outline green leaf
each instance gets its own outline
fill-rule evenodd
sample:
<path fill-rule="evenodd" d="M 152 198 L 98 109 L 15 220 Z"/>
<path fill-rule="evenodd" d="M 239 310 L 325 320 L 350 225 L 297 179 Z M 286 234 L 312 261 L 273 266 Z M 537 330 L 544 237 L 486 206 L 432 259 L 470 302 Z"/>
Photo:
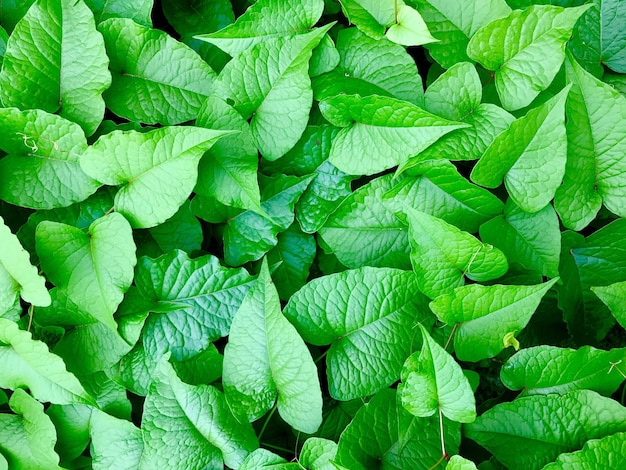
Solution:
<path fill-rule="evenodd" d="M 364 33 L 373 39 L 378 40 L 384 37 L 385 29 L 385 24 L 393 24 L 393 12 L 387 8 L 386 15 L 382 20 L 384 24 L 378 21 L 374 14 L 367 9 L 362 3 L 370 3 L 370 8 L 377 5 L 371 5 L 372 2 L 367 0 L 339 0 L 343 13 L 350 23 L 355 25 Z M 378 6 L 389 6 L 389 1 L 382 1 Z"/>
<path fill-rule="evenodd" d="M 409 240 L 411 248 L 411 261 L 416 275 L 419 288 L 428 297 L 433 298 L 440 294 L 451 290 L 464 284 L 464 277 L 481 282 L 495 279 L 505 274 L 508 269 L 508 264 L 505 256 L 500 250 L 490 245 L 484 244 L 471 235 L 440 219 L 407 207 L 403 209 L 409 224 Z"/>
<path fill-rule="evenodd" d="M 466 0 L 460 3 L 453 0 L 412 0 L 408 2 L 415 6 L 425 21 L 431 33 L 439 42 L 430 43 L 426 47 L 434 59 L 444 68 L 450 68 L 456 63 L 469 60 L 466 51 L 469 40 L 478 29 L 497 19 L 505 17 L 510 14 L 511 10 L 504 0 Z"/>
<path fill-rule="evenodd" d="M 108 18 L 128 18 L 143 26 L 152 27 L 151 15 L 153 4 L 153 0 L 84 0 L 87 5 L 93 12 L 97 25 Z"/>
<path fill-rule="evenodd" d="M 447 133 L 466 126 L 462 124 L 444 119 L 427 112 L 411 103 L 394 98 L 373 95 L 363 97 L 359 95 L 340 95 L 324 99 L 319 104 L 323 116 L 334 125 L 344 127 L 334 139 L 331 149 L 329 161 L 339 169 L 347 174 L 360 175 L 370 175 L 396 166 L 404 162 L 410 157 L 420 152 Z"/>
<path fill-rule="evenodd" d="M 476 470 L 477 468 L 475 464 L 471 461 L 462 457 L 459 455 L 454 455 L 449 459 L 447 467 L 446 465 L 447 470 Z"/>
<path fill-rule="evenodd" d="M 2 249 L 0 253 L 0 314 L 8 311 L 18 300 L 20 295 L 24 301 L 34 305 L 47 306 L 52 302 L 45 284 L 45 279 L 38 274 L 37 268 L 30 264 L 29 255 L 23 248 L 18 239 L 4 223 L 4 219 L 0 215 L 0 245 Z"/>
<path fill-rule="evenodd" d="M 421 15 L 413 8 L 407 5 L 400 4 L 395 15 L 395 24 L 391 25 L 386 33 L 386 37 L 392 42 L 406 46 L 417 46 L 439 41 L 431 35 L 429 30 Z"/>
<path fill-rule="evenodd" d="M 524 116 L 513 122 L 510 127 L 494 140 L 471 172 L 471 179 L 478 184 L 492 188 L 499 186 L 503 179 L 511 199 L 525 212 L 537 212 L 546 206 L 552 199 L 563 178 L 567 157 L 567 141 L 565 125 L 565 103 L 569 86 L 545 103 L 531 110 Z"/>
<path fill-rule="evenodd" d="M 236 22 L 214 33 L 196 36 L 196 38 L 214 44 L 232 56 L 236 55 L 272 38 L 289 36 L 298 33 L 304 33 L 311 29 L 320 20 L 324 6 L 323 0 L 292 0 L 287 2 L 279 0 L 259 0 L 251 5 L 242 16 L 238 17 Z"/>
<path fill-rule="evenodd" d="M 43 402 L 49 402 L 59 404 L 94 404 L 93 399 L 89 396 L 75 376 L 68 372 L 64 363 L 58 356 L 51 354 L 45 344 L 32 338 L 30 333 L 19 329 L 16 323 L 0 318 L 0 359 L 3 365 L 0 371 L 0 387 L 14 390 L 21 387 L 27 387 L 34 397 Z"/>
<path fill-rule="evenodd" d="M 16 108 L 0 108 L 0 149 L 9 154 L 0 160 L 0 198 L 16 205 L 37 209 L 47 209 L 66 206 L 83 200 L 95 192 L 100 185 L 84 173 L 79 166 L 79 157 L 87 148 L 87 143 L 83 132 L 79 126 L 60 117 L 41 110 L 20 111 Z"/>
<path fill-rule="evenodd" d="M 596 468 L 613 468 L 619 464 L 620 456 L 623 456 L 626 451 L 626 432 L 621 432 L 599 439 L 594 439 L 587 441 L 581 450 L 573 453 L 566 453 L 559 455 L 556 461 L 543 467 L 544 470 L 552 470 L 578 468 L 587 468 L 591 469 Z"/>
<path fill-rule="evenodd" d="M 340 60 L 340 56 L 332 39 L 327 33 L 323 37 L 317 47 L 313 50 L 309 65 L 309 76 L 314 77 L 332 71 L 338 64 Z"/>
<path fill-rule="evenodd" d="M 301 470 L 302 468 L 298 462 L 288 463 L 287 460 L 263 448 L 259 448 L 249 454 L 249 455 L 239 468 L 239 470 L 257 470 L 267 468 L 285 470 Z"/>
<path fill-rule="evenodd" d="M 528 213 L 519 208 L 510 198 L 506 203 L 504 215 L 498 216 L 482 225 L 480 229 L 480 235 L 483 242 L 492 244 L 502 250 L 510 262 L 516 262 L 528 269 L 533 270 L 545 276 L 553 278 L 558 276 L 559 259 L 561 250 L 561 237 L 558 217 L 552 206 L 548 205 L 536 213 Z"/>
<path fill-rule="evenodd" d="M 427 470 L 437 463 L 441 457 L 441 439 L 445 441 L 446 450 L 451 453 L 457 453 L 460 441 L 460 426 L 453 422 L 445 421 L 443 438 L 440 434 L 438 418 L 417 418 L 404 409 L 397 401 L 396 391 L 392 389 L 383 389 L 359 410 L 340 438 L 335 462 L 351 470 L 365 470 L 375 468 L 409 468 L 418 470 Z"/>
<path fill-rule="evenodd" d="M 94 410 L 89 421 L 90 433 L 92 441 L 91 446 L 92 465 L 94 470 L 109 470 L 113 468 L 121 470 L 145 470 L 149 468 L 143 460 L 144 445 L 141 430 L 137 428 L 129 421 L 116 418 L 98 410 Z"/>
<path fill-rule="evenodd" d="M 81 157 L 81 167 L 88 175 L 105 184 L 116 186 L 122 186 L 115 196 L 115 210 L 126 216 L 134 228 L 148 228 L 156 226 L 173 216 L 187 199 L 196 183 L 198 162 L 206 150 L 229 131 L 211 130 L 188 126 L 178 127 L 165 127 L 144 133 L 133 131 L 115 131 L 99 138 L 95 144 L 87 149 Z"/>
<path fill-rule="evenodd" d="M 223 364 L 223 357 L 212 343 L 208 348 L 187 360 L 177 361 L 170 358 L 170 363 L 182 381 L 191 385 L 198 385 L 209 384 L 220 378 L 222 374 Z"/>
<path fill-rule="evenodd" d="M 476 405 L 474 395 L 469 383 L 460 366 L 429 334 L 422 324 L 419 324 L 423 340 L 422 350 L 413 354 L 405 361 L 401 375 L 402 381 L 398 388 L 399 397 L 403 407 L 412 414 L 419 417 L 428 417 L 440 412 L 450 420 L 465 423 L 473 422 L 476 418 Z"/>
<path fill-rule="evenodd" d="M 390 385 L 398 379 L 405 359 L 412 351 L 415 334 L 415 325 L 421 321 L 430 322 L 432 317 L 426 306 L 426 299 L 420 293 L 413 273 L 396 269 L 363 267 L 314 279 L 293 295 L 285 308 L 285 316 L 294 324 L 306 342 L 319 346 L 331 345 L 326 358 L 329 392 L 334 399 L 345 400 L 368 396 Z"/>
<path fill-rule="evenodd" d="M 553 394 L 519 398 L 512 402 L 498 404 L 478 418 L 474 423 L 466 425 L 464 429 L 467 436 L 487 449 L 504 465 L 509 468 L 522 467 L 531 470 L 540 469 L 546 464 L 556 459 L 559 454 L 580 449 L 587 440 L 601 438 L 626 429 L 626 409 L 616 402 L 588 390 L 572 391 L 564 396 Z"/>
<path fill-rule="evenodd" d="M 565 226 L 577 230 L 584 229 L 595 217 L 603 203 L 611 211 L 621 216 L 626 216 L 626 200 L 622 188 L 626 183 L 626 166 L 623 162 L 622 156 L 626 150 L 626 98 L 610 86 L 597 79 L 583 69 L 569 54 L 565 62 L 567 81 L 573 85 L 566 103 L 568 151 L 566 169 L 563 184 L 558 190 L 555 197 L 555 206 Z"/>
<path fill-rule="evenodd" d="M 113 78 L 111 86 L 104 94 L 107 107 L 114 113 L 126 119 L 152 124 L 174 125 L 196 118 L 203 103 L 211 93 L 216 74 L 192 49 L 177 41 L 163 31 L 151 29 L 124 18 L 111 18 L 102 22 L 98 27 L 104 38 Z"/>
<path fill-rule="evenodd" d="M 518 110 L 527 106 L 544 90 L 550 85 L 562 64 L 565 57 L 565 44 L 571 35 L 576 21 L 592 5 L 587 5 L 575 8 L 564 8 L 547 5 L 536 5 L 523 10 L 515 10 L 509 16 L 493 21 L 476 32 L 469 42 L 467 49 L 467 54 L 488 70 L 494 71 L 494 80 L 497 91 L 504 108 L 510 111 Z"/>
<path fill-rule="evenodd" d="M 6 53 L 6 49 L 8 40 L 8 35 L 5 29 L 0 26 L 0 66 L 2 65 L 3 59 Z"/>
<path fill-rule="evenodd" d="M 182 36 L 213 31 L 223 28 L 234 22 L 235 19 L 231 2 L 227 0 L 185 0 L 177 2 L 164 2 L 162 5 L 163 12 L 170 25 Z"/>
<path fill-rule="evenodd" d="M 200 250 L 203 239 L 202 227 L 197 218 L 192 214 L 189 201 L 185 201 L 176 213 L 162 224 L 148 230 L 149 235 L 159 247 L 161 253 L 166 253 L 178 249 L 188 252 L 192 252 L 196 250 Z"/>
<path fill-rule="evenodd" d="M 425 109 L 432 113 L 451 120 L 462 120 L 477 109 L 481 103 L 482 95 L 482 84 L 474 65 L 468 62 L 462 62 L 456 64 L 439 76 L 427 89 L 425 95 Z"/>
<path fill-rule="evenodd" d="M 214 94 L 228 102 L 232 101 L 234 107 L 246 120 L 252 117 L 250 124 L 251 133 L 257 147 L 265 159 L 274 160 L 282 156 L 297 143 L 306 127 L 312 104 L 312 93 L 308 71 L 308 63 L 312 52 L 332 25 L 330 24 L 301 35 L 273 37 L 246 49 L 235 57 L 224 67 L 215 84 Z M 269 57 L 279 57 L 279 60 L 268 60 Z"/>
<path fill-rule="evenodd" d="M 301 465 L 312 470 L 335 470 L 334 466 L 331 462 L 335 457 L 338 445 L 333 441 L 326 439 L 314 437 L 310 437 L 305 442 L 301 450 L 299 461 Z"/>
<path fill-rule="evenodd" d="M 528 323 L 542 298 L 558 279 L 557 278 L 542 284 L 530 286 L 502 285 L 484 286 L 476 284 L 460 287 L 448 294 L 441 295 L 430 303 L 430 308 L 439 319 L 449 324 L 459 324 L 454 335 L 454 349 L 459 360 L 473 362 L 493 357 L 508 346 L 506 343 L 507 335 L 518 334 Z"/>
<path fill-rule="evenodd" d="M 131 227 L 125 218 L 116 212 L 94 221 L 86 232 L 74 227 L 56 222 L 44 221 L 37 226 L 36 235 L 36 248 L 44 271 L 52 283 L 66 291 L 69 298 L 80 308 L 116 332 L 117 326 L 112 316 L 133 281 L 133 270 L 136 263 L 135 250 Z"/>
<path fill-rule="evenodd" d="M 44 412 L 43 405 L 32 398 L 23 390 L 17 388 L 9 401 L 9 405 L 16 415 L 6 414 L 0 414 L 0 453 L 6 460 L 11 469 L 20 470 L 39 469 L 52 470 L 59 469 L 59 456 L 55 453 L 54 448 L 57 440 L 54 426 Z"/>
<path fill-rule="evenodd" d="M 296 330 L 281 313 L 278 294 L 271 280 L 266 260 L 264 260 L 256 283 L 244 300 L 233 321 L 224 354 L 223 375 L 224 390 L 230 406 L 253 421 L 271 409 L 275 402 L 280 416 L 295 429 L 310 434 L 318 429 L 322 421 L 322 399 L 317 369 L 304 342 Z"/>
<path fill-rule="evenodd" d="M 612 395 L 625 379 L 615 365 L 626 360 L 626 349 L 613 349 L 609 351 L 599 350 L 589 346 L 585 346 L 577 350 L 544 345 L 521 350 L 511 357 L 501 369 L 500 376 L 504 385 L 513 390 L 522 390 L 525 395 L 557 393 L 564 394 L 571 390 L 582 389 L 593 390 L 603 395 L 608 396 Z"/>
<path fill-rule="evenodd" d="M 105 107 L 101 94 L 111 85 L 111 75 L 107 68 L 108 62 L 102 38 L 96 29 L 92 12 L 84 3 L 71 0 L 37 0 L 16 26 L 8 42 L 0 78 L 0 98 L 5 107 L 17 106 L 22 109 L 37 108 L 52 113 L 59 113 L 62 117 L 80 124 L 87 135 L 91 135 L 103 119 Z"/>
<path fill-rule="evenodd" d="M 591 287 L 591 291 L 605 304 L 608 306 L 616 320 L 622 327 L 626 329 L 626 281 L 622 281 L 604 286 L 599 286 Z"/>

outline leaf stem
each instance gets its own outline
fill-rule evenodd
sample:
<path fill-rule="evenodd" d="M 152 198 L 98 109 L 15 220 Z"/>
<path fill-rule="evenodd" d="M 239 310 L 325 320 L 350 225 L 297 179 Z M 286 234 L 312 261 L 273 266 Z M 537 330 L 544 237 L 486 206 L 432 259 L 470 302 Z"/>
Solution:
<path fill-rule="evenodd" d="M 428 469 L 429 470 L 433 470 L 437 468 L 437 467 L 441 465 L 441 463 L 445 460 L 445 456 L 442 456 L 435 464 Z"/>
<path fill-rule="evenodd" d="M 456 322 L 448 338 L 444 347 L 444 350 L 447 350 L 448 347 L 458 326 L 458 322 L 457 324 Z"/>
<path fill-rule="evenodd" d="M 35 305 L 31 304 L 28 309 L 29 319 L 27 329 L 28 332 L 30 332 L 32 325 L 33 316 L 34 312 L 34 306 Z"/>
<path fill-rule="evenodd" d="M 277 402 L 273 407 L 268 414 L 266 419 L 259 433 L 258 438 L 259 442 L 260 442 L 265 430 L 266 430 L 268 424 L 273 415 L 277 408 Z"/>
<path fill-rule="evenodd" d="M 444 459 L 448 460 L 448 456 L 446 451 L 445 448 L 444 429 L 443 424 L 443 416 L 441 406 L 439 409 L 439 420 L 440 434 L 442 453 L 442 459 Z"/>
<path fill-rule="evenodd" d="M 272 449 L 277 450 L 288 453 L 292 454 L 292 450 L 279 446 L 277 446 L 272 444 L 261 442 L 259 439 L 260 444 L 262 447 L 266 447 Z"/>
<path fill-rule="evenodd" d="M 394 0 L 394 9 L 395 23 L 398 24 L 398 0 Z"/>
<path fill-rule="evenodd" d="M 328 353 L 329 349 L 327 349 L 327 350 L 314 360 L 315 365 L 316 364 L 325 357 Z"/>

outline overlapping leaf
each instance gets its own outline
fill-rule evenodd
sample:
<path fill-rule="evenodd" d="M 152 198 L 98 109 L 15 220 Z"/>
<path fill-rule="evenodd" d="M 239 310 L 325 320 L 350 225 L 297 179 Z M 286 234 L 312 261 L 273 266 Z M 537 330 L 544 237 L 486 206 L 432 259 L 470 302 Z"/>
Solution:
<path fill-rule="evenodd" d="M 626 451 L 626 432 L 621 432 L 599 439 L 594 439 L 587 441 L 582 449 L 576 452 L 561 454 L 556 461 L 543 467 L 546 470 L 552 470 L 576 468 L 613 468 L 621 464 L 621 457 Z"/>
<path fill-rule="evenodd" d="M 592 292 L 598 296 L 602 302 L 608 306 L 616 320 L 622 327 L 626 328 L 626 281 L 622 281 L 604 286 L 591 287 Z"/>

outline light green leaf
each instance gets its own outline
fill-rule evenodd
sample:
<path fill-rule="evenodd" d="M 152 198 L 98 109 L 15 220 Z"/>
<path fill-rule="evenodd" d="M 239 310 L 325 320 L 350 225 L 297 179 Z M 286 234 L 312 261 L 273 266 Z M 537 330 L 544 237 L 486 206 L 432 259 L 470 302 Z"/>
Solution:
<path fill-rule="evenodd" d="M 541 469 L 544 465 L 556 459 L 559 454 L 580 449 L 587 440 L 601 438 L 626 429 L 626 409 L 616 402 L 588 390 L 572 391 L 564 396 L 553 394 L 519 398 L 512 402 L 498 404 L 478 418 L 474 423 L 466 425 L 464 429 L 467 436 L 487 449 L 504 465 L 509 468 Z"/>
<path fill-rule="evenodd" d="M 0 197 L 13 204 L 36 209 L 47 209 L 66 206 L 83 200 L 95 192 L 100 185 L 84 173 L 79 166 L 79 157 L 87 148 L 87 143 L 83 132 L 79 126 L 58 116 L 49 114 L 42 110 L 33 110 L 21 111 L 16 108 L 2 108 L 0 112 L 0 149 L 9 154 L 0 160 Z"/>
<path fill-rule="evenodd" d="M 310 437 L 305 442 L 300 453 L 299 461 L 305 468 L 313 470 L 335 470 L 336 468 L 331 462 L 335 457 L 337 450 L 337 443 L 331 440 L 315 437 Z"/>
<path fill-rule="evenodd" d="M 593 390 L 608 397 L 614 393 L 625 379 L 615 365 L 626 361 L 626 349 L 613 349 L 609 351 L 599 350 L 589 346 L 585 346 L 577 350 L 543 345 L 531 348 L 523 349 L 511 357 L 502 367 L 500 374 L 501 379 L 505 386 L 513 390 L 522 390 L 525 395 L 557 393 L 564 394 L 571 390 L 582 389 Z"/>
<path fill-rule="evenodd" d="M 214 345 L 210 344 L 208 348 L 187 360 L 177 361 L 170 358 L 170 363 L 182 381 L 191 385 L 198 385 L 209 384 L 220 378 L 222 374 L 223 358 Z"/>
<path fill-rule="evenodd" d="M 565 58 L 564 45 L 571 35 L 576 21 L 592 5 L 587 5 L 575 8 L 564 8 L 548 5 L 536 5 L 523 10 L 515 10 L 509 16 L 493 21 L 476 32 L 469 42 L 467 49 L 468 55 L 489 70 L 494 71 L 496 88 L 504 108 L 510 111 L 518 110 L 527 106 L 544 90 L 551 84 Z"/>
<path fill-rule="evenodd" d="M 569 86 L 547 102 L 531 110 L 524 116 L 513 122 L 510 127 L 496 138 L 485 152 L 472 171 L 471 179 L 478 184 L 492 188 L 499 186 L 503 179 L 511 199 L 525 212 L 537 212 L 546 206 L 552 199 L 563 178 L 567 157 L 567 141 L 565 125 L 565 103 Z"/>
<path fill-rule="evenodd" d="M 223 380 L 224 390 L 230 406 L 251 421 L 257 419 L 271 409 L 275 402 L 280 416 L 296 430 L 310 434 L 318 429 L 322 421 L 322 398 L 317 369 L 304 342 L 296 330 L 281 313 L 278 294 L 271 280 L 266 260 L 264 260 L 256 284 L 245 298 L 232 323 L 228 342 L 224 351 Z"/>
<path fill-rule="evenodd" d="M 585 469 L 615 468 L 621 464 L 622 460 L 622 456 L 626 454 L 626 432 L 620 432 L 600 439 L 594 439 L 587 441 L 581 450 L 576 452 L 560 454 L 555 462 L 550 463 L 543 468 L 543 470 L 563 470 L 576 468 Z"/>
<path fill-rule="evenodd" d="M 343 13 L 350 23 L 355 25 L 364 33 L 373 39 L 378 40 L 384 37 L 385 29 L 385 25 L 379 22 L 375 16 L 362 4 L 371 2 L 359 0 L 339 0 Z M 391 25 L 393 22 L 393 9 L 389 15 L 390 11 L 388 7 L 383 21 Z M 378 2 L 380 6 L 389 6 L 389 1 Z M 377 5 L 369 5 L 370 7 Z"/>
<path fill-rule="evenodd" d="M 386 37 L 392 42 L 406 46 L 417 46 L 439 41 L 430 34 L 430 33 L 421 15 L 413 8 L 407 5 L 399 4 L 395 17 L 395 24 L 391 25 L 386 33 Z"/>
<path fill-rule="evenodd" d="M 97 25 L 108 18 L 128 18 L 143 26 L 152 27 L 151 14 L 154 0 L 84 0 L 87 5 L 93 12 Z"/>
<path fill-rule="evenodd" d="M 239 468 L 239 470 L 257 470 L 267 468 L 285 470 L 301 470 L 302 468 L 298 462 L 288 463 L 287 460 L 263 448 L 259 448 L 249 454 L 249 455 Z"/>
<path fill-rule="evenodd" d="M 90 428 L 92 465 L 94 470 L 109 470 L 113 468 L 120 470 L 148 470 L 149 466 L 142 460 L 144 448 L 141 430 L 137 428 L 129 421 L 116 418 L 98 410 L 93 410 L 89 424 Z"/>
<path fill-rule="evenodd" d="M 555 206 L 565 226 L 577 230 L 582 230 L 595 218 L 603 203 L 611 211 L 620 216 L 626 216 L 626 196 L 623 191 L 626 186 L 626 164 L 622 158 L 626 150 L 626 98 L 610 86 L 597 79 L 583 69 L 569 54 L 564 63 L 568 82 L 573 84 L 566 103 L 568 151 L 566 169 L 563 184 L 557 191 L 555 198 Z"/>
<path fill-rule="evenodd" d="M 390 385 L 399 378 L 402 365 L 414 346 L 416 324 L 422 321 L 430 324 L 432 317 L 426 305 L 426 299 L 419 291 L 413 273 L 396 269 L 363 267 L 314 279 L 293 295 L 285 308 L 285 315 L 296 327 L 306 342 L 316 345 L 331 345 L 326 360 L 330 396 L 336 399 L 345 400 L 368 396 Z"/>
<path fill-rule="evenodd" d="M 450 458 L 446 467 L 447 470 L 477 470 L 477 466 L 473 462 L 458 455 L 455 455 Z"/>
<path fill-rule="evenodd" d="M 75 376 L 68 372 L 64 363 L 58 356 L 50 353 L 45 343 L 33 339 L 30 333 L 19 329 L 16 323 L 0 318 L 0 359 L 3 365 L 0 371 L 0 387 L 14 390 L 21 387 L 27 387 L 34 397 L 43 402 L 49 402 L 59 404 L 95 404 Z"/>
<path fill-rule="evenodd" d="M 508 346 L 506 340 L 509 334 L 518 334 L 528 323 L 542 298 L 558 279 L 557 278 L 545 283 L 531 286 L 503 285 L 484 286 L 476 284 L 460 287 L 448 294 L 441 295 L 430 303 L 430 308 L 439 319 L 449 324 L 459 324 L 454 335 L 454 349 L 459 360 L 464 361 L 476 361 L 493 357 Z"/>
<path fill-rule="evenodd" d="M 591 290 L 602 302 L 608 306 L 616 320 L 622 327 L 626 329 L 626 281 L 622 281 L 604 286 L 599 286 L 591 287 Z"/>
<path fill-rule="evenodd" d="M 504 0 L 465 0 L 461 2 L 453 0 L 410 0 L 409 2 L 417 9 L 425 21 L 431 33 L 440 42 L 430 43 L 426 47 L 434 59 L 443 67 L 448 69 L 456 63 L 469 60 L 466 51 L 469 40 L 478 29 L 497 19 L 505 17 L 510 14 L 511 10 Z"/>
<path fill-rule="evenodd" d="M 282 156 L 297 143 L 306 127 L 312 104 L 312 93 L 308 71 L 308 63 L 312 52 L 333 24 L 329 24 L 305 34 L 270 38 L 247 49 L 236 56 L 224 67 L 215 84 L 214 94 L 228 102 L 232 101 L 234 107 L 246 120 L 252 118 L 250 122 L 251 133 L 257 147 L 265 159 L 274 160 Z"/>
<path fill-rule="evenodd" d="M 409 227 L 409 240 L 411 248 L 411 260 L 420 290 L 429 297 L 433 298 L 440 294 L 451 290 L 464 284 L 464 277 L 481 282 L 495 279 L 505 274 L 508 269 L 508 263 L 503 253 L 492 245 L 484 244 L 473 236 L 438 218 L 407 207 L 404 210 Z"/>
<path fill-rule="evenodd" d="M 192 252 L 195 250 L 200 250 L 203 239 L 202 227 L 197 218 L 191 213 L 189 201 L 185 201 L 176 213 L 162 224 L 147 230 L 150 237 L 159 247 L 160 253 L 166 253 L 178 249 L 188 252 Z"/>
<path fill-rule="evenodd" d="M 84 3 L 71 0 L 37 0 L 16 26 L 9 39 L 0 74 L 0 97 L 5 107 L 17 106 L 22 109 L 37 108 L 52 113 L 59 113 L 62 117 L 80 124 L 87 135 L 91 135 L 103 119 L 105 107 L 101 94 L 111 85 L 111 75 L 107 68 L 108 60 L 102 38 L 96 29 L 92 12 Z"/>
<path fill-rule="evenodd" d="M 339 95 L 325 99 L 319 103 L 320 110 L 325 118 L 334 125 L 344 127 L 334 139 L 331 149 L 329 161 L 340 170 L 353 175 L 370 175 L 396 166 L 404 162 L 410 157 L 420 152 L 444 135 L 465 125 L 444 119 L 427 112 L 411 103 L 394 98 L 374 95 L 363 97 L 359 95 Z"/>
<path fill-rule="evenodd" d="M 203 153 L 211 147 L 220 137 L 231 133 L 227 131 L 211 130 L 188 126 L 159 128 L 145 133 L 134 131 L 115 131 L 99 138 L 96 143 L 85 151 L 81 157 L 81 167 L 86 173 L 102 183 L 121 187 L 115 197 L 115 210 L 126 216 L 134 228 L 148 228 L 156 226 L 173 216 L 187 199 L 196 183 L 198 163 Z"/>
<path fill-rule="evenodd" d="M 451 120 L 463 120 L 481 104 L 482 94 L 482 83 L 474 65 L 468 62 L 462 62 L 456 64 L 439 76 L 427 89 L 425 95 L 425 109 L 432 113 Z"/>
<path fill-rule="evenodd" d="M 104 94 L 107 107 L 116 114 L 129 120 L 153 124 L 173 125 L 197 118 L 200 107 L 211 93 L 216 74 L 192 49 L 176 40 L 163 31 L 147 28 L 125 18 L 111 18 L 102 22 L 98 27 L 104 38 L 113 78 L 111 86 Z"/>
<path fill-rule="evenodd" d="M 402 406 L 412 414 L 418 417 L 428 417 L 440 412 L 450 420 L 465 423 L 473 422 L 476 418 L 476 405 L 474 395 L 469 383 L 460 366 L 437 342 L 433 340 L 424 326 L 419 324 L 423 340 L 422 350 L 413 354 L 405 361 L 401 375 L 402 381 L 398 387 L 398 393 Z"/>
<path fill-rule="evenodd" d="M 37 268 L 31 265 L 28 252 L 24 250 L 18 239 L 4 223 L 4 219 L 0 216 L 0 245 L 2 249 L 0 253 L 0 314 L 9 310 L 17 301 L 20 295 L 24 301 L 34 305 L 47 306 L 52 302 L 45 284 L 45 279 L 38 274 Z"/>
<path fill-rule="evenodd" d="M 510 262 L 516 262 L 528 269 L 534 270 L 543 275 L 553 278 L 558 276 L 559 259 L 561 250 L 561 237 L 558 217 L 552 206 L 548 205 L 536 213 L 528 213 L 519 208 L 510 198 L 506 203 L 504 215 L 498 216 L 482 225 L 480 229 L 480 236 L 483 242 L 492 244 L 504 252 Z"/>
<path fill-rule="evenodd" d="M 36 248 L 43 269 L 52 283 L 66 291 L 68 296 L 77 306 L 114 331 L 118 328 L 113 318 L 113 314 L 133 281 L 133 270 L 136 263 L 135 250 L 131 227 L 124 217 L 117 213 L 112 213 L 93 222 L 86 233 L 75 227 L 56 222 L 44 221 L 37 226 L 36 235 Z"/>
<path fill-rule="evenodd" d="M 340 55 L 332 39 L 329 34 L 323 35 L 323 37 L 317 47 L 313 50 L 309 65 L 309 76 L 314 77 L 331 71 L 336 68 L 340 60 Z"/>

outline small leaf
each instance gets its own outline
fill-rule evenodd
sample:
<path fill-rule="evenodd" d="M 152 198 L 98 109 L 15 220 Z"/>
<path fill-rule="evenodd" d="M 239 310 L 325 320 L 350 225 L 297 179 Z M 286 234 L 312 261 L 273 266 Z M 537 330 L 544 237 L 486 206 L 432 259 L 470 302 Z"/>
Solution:
<path fill-rule="evenodd" d="M 449 459 L 447 467 L 446 465 L 447 470 L 477 470 L 476 466 L 473 462 L 458 455 L 454 455 Z"/>
<path fill-rule="evenodd" d="M 153 4 L 153 0 L 118 0 L 111 2 L 108 0 L 84 0 L 87 5 L 94 13 L 95 19 L 98 24 L 109 18 L 128 18 L 143 26 L 152 27 L 151 15 Z"/>
<path fill-rule="evenodd" d="M 621 432 L 598 439 L 588 440 L 580 451 L 569 453 L 564 453 L 559 456 L 556 461 L 545 466 L 542 470 L 563 470 L 575 468 L 587 468 L 591 469 L 608 468 L 613 468 L 619 464 L 620 456 L 624 455 L 626 451 L 626 432 Z"/>
<path fill-rule="evenodd" d="M 427 26 L 419 13 L 413 8 L 407 5 L 400 4 L 396 16 L 396 24 L 394 24 L 386 31 L 386 37 L 392 42 L 406 46 L 417 46 L 438 41 L 430 33 Z"/>
<path fill-rule="evenodd" d="M 270 469 L 291 470 L 301 470 L 302 468 L 298 462 L 288 463 L 287 460 L 263 448 L 260 448 L 252 451 L 239 468 L 239 470 L 256 470 L 268 468 Z"/>
<path fill-rule="evenodd" d="M 89 421 L 90 434 L 92 439 L 91 446 L 92 465 L 94 470 L 109 470 L 113 468 L 120 470 L 130 470 L 147 468 L 147 462 L 143 460 L 144 445 L 141 430 L 127 420 L 119 419 L 98 410 L 94 410 Z"/>
<path fill-rule="evenodd" d="M 591 287 L 591 290 L 602 302 L 608 306 L 616 320 L 622 327 L 626 329 L 626 281 L 622 281 L 604 286 L 597 286 Z"/>
<path fill-rule="evenodd" d="M 307 468 L 314 470 L 334 470 L 335 468 L 331 461 L 334 460 L 338 447 L 336 442 L 330 440 L 316 437 L 310 437 L 305 442 L 301 450 L 299 460 L 300 464 Z"/>

